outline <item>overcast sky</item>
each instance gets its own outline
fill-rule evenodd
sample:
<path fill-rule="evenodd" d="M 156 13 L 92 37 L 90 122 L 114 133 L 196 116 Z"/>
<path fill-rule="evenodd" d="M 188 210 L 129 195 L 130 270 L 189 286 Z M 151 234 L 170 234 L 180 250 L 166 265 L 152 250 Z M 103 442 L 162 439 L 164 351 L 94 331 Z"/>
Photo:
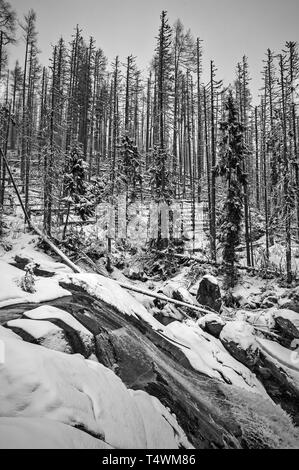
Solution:
<path fill-rule="evenodd" d="M 260 74 L 263 57 L 268 47 L 278 52 L 287 40 L 299 40 L 299 0 L 10 0 L 11 4 L 21 18 L 31 7 L 37 12 L 37 26 L 39 33 L 39 46 L 42 51 L 40 59 L 46 65 L 51 52 L 51 45 L 62 35 L 68 42 L 76 24 L 79 24 L 87 38 L 92 35 L 96 40 L 98 46 L 102 48 L 111 62 L 117 54 L 122 60 L 131 53 L 136 56 L 139 67 L 146 69 L 154 50 L 159 23 L 159 16 L 162 9 L 167 9 L 171 25 L 179 17 L 186 28 L 190 28 L 195 37 L 200 37 L 204 42 L 204 64 L 207 71 L 210 59 L 214 59 L 218 69 L 218 76 L 228 82 L 233 80 L 236 63 L 246 54 L 249 60 L 253 90 L 256 95 L 261 84 Z M 13 58 L 22 57 L 24 44 L 20 41 L 18 46 L 12 50 Z"/>

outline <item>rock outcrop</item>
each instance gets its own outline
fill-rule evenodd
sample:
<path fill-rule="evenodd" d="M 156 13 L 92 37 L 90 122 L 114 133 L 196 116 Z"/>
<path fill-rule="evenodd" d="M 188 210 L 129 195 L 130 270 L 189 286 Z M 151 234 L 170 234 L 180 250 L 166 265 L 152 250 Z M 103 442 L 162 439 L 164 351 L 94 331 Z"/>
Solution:
<path fill-rule="evenodd" d="M 202 305 L 208 307 L 217 312 L 219 312 L 221 308 L 221 294 L 219 285 L 217 279 L 213 276 L 209 275 L 205 275 L 202 279 L 199 285 L 196 297 L 197 301 Z"/>

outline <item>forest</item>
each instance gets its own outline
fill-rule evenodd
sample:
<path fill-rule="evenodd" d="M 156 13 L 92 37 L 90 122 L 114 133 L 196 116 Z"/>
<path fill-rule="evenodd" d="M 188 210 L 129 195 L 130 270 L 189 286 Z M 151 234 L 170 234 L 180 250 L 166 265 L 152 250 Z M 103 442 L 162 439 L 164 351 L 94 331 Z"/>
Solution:
<path fill-rule="evenodd" d="M 41 63 L 36 12 L 32 8 L 21 18 L 7 0 L 0 1 L 0 276 L 0 365 L 2 339 L 11 349 L 12 365 L 8 364 L 2 380 L 8 392 L 0 406 L 0 446 L 34 445 L 36 435 L 39 445 L 57 446 L 55 432 L 66 447 L 113 448 L 298 448 L 299 342 L 299 50 L 297 41 L 286 41 L 282 50 L 265 49 L 259 94 L 252 93 L 250 62 L 245 54 L 235 66 L 233 83 L 224 83 L 213 59 L 204 71 L 205 44 L 197 30 L 195 34 L 178 19 L 171 25 L 167 11 L 162 10 L 151 61 L 145 70 L 138 67 L 138 56 L 107 57 L 95 39 L 75 24 L 72 37 L 58 37 L 47 64 Z M 63 379 L 66 396 L 76 397 L 77 389 L 102 390 L 101 381 L 107 381 L 112 396 L 104 402 L 113 423 L 103 424 L 99 415 L 91 419 L 88 408 L 81 414 L 70 398 L 73 416 L 65 419 L 65 402 L 54 420 L 42 408 L 43 378 L 35 351 L 25 350 L 41 385 L 31 400 L 37 412 L 12 419 L 9 384 L 17 383 L 21 391 L 26 385 L 26 369 L 21 377 L 14 369 L 28 341 L 48 367 L 54 363 L 53 384 Z M 146 430 L 146 439 L 135 422 L 126 434 L 121 399 L 126 403 L 126 414 L 134 417 L 136 402 Z M 8 432 L 9 419 L 29 420 L 13 424 L 20 442 Z M 10 55 L 15 46 L 23 51 L 23 59 L 12 63 Z M 101 363 L 97 373 L 92 361 Z M 153 425 L 147 418 L 154 412 Z M 16 335 L 24 340 L 21 347 Z M 1 445 L 1 431 L 6 437 Z M 116 405 L 118 418 L 112 413 Z"/>

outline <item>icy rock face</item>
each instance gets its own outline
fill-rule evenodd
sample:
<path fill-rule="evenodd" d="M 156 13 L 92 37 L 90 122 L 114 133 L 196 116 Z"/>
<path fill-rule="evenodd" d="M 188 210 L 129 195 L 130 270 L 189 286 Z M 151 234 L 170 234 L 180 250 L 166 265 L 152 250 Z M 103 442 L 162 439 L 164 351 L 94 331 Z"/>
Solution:
<path fill-rule="evenodd" d="M 276 326 L 279 331 L 288 338 L 292 340 L 295 339 L 299 339 L 299 314 L 292 310 L 288 309 L 281 309 L 273 311 L 273 317 L 275 321 Z"/>
<path fill-rule="evenodd" d="M 140 395 L 127 389 L 121 380 L 110 370 L 98 363 L 86 360 L 81 355 L 69 355 L 15 339 L 2 336 L 5 345 L 6 359 L 0 369 L 0 418 L 40 418 L 76 427 L 111 446 L 119 448 L 180 448 L 190 448 L 187 438 L 175 419 L 160 402 L 144 392 Z"/>
<path fill-rule="evenodd" d="M 220 340 L 229 353 L 236 359 L 245 365 L 249 368 L 253 368 L 257 364 L 259 357 L 259 351 L 255 336 L 254 335 L 254 328 L 243 320 L 234 320 L 226 323 L 220 334 Z"/>
<path fill-rule="evenodd" d="M 212 313 L 205 315 L 198 320 L 197 323 L 198 326 L 209 333 L 213 336 L 217 338 L 219 338 L 219 336 L 222 330 L 225 325 L 225 322 L 219 315 Z"/>
<path fill-rule="evenodd" d="M 209 275 L 205 275 L 202 279 L 199 285 L 198 290 L 196 297 L 197 301 L 202 305 L 209 307 L 217 312 L 219 312 L 221 308 L 221 294 L 219 285 L 217 279 L 213 276 Z"/>

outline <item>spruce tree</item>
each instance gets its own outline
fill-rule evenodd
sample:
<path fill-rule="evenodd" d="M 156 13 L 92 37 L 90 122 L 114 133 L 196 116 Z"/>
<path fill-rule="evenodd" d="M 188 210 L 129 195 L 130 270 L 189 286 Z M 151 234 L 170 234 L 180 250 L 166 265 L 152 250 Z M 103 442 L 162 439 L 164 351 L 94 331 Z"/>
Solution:
<path fill-rule="evenodd" d="M 246 148 L 244 142 L 244 127 L 240 122 L 236 103 L 230 90 L 225 104 L 226 120 L 220 123 L 220 129 L 222 133 L 222 139 L 220 145 L 220 160 L 215 169 L 216 176 L 221 176 L 226 180 L 227 186 L 226 199 L 224 203 L 221 224 L 221 236 L 220 240 L 223 247 L 223 261 L 228 278 L 228 286 L 233 288 L 235 281 L 235 271 L 234 266 L 236 259 L 236 248 L 240 242 L 242 219 L 243 221 L 244 189 L 246 182 L 246 175 L 243 170 L 243 163 L 246 152 Z"/>

